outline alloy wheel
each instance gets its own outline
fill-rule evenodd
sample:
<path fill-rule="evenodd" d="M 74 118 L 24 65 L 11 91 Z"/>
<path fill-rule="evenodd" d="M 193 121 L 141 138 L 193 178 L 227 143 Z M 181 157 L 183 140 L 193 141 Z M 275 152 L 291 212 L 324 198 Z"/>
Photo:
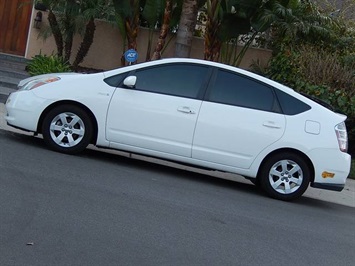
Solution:
<path fill-rule="evenodd" d="M 72 147 L 76 145 L 81 142 L 85 134 L 85 126 L 83 120 L 78 116 L 73 113 L 68 112 L 64 113 L 61 113 L 54 117 L 50 124 L 50 135 L 53 141 L 58 145 L 62 147 Z"/>
<path fill-rule="evenodd" d="M 298 190 L 301 186 L 303 182 L 303 172 L 300 166 L 295 162 L 291 160 L 282 160 L 275 163 L 271 168 L 269 174 L 269 182 L 272 188 L 277 192 L 283 194 L 289 194 L 293 193 Z"/>

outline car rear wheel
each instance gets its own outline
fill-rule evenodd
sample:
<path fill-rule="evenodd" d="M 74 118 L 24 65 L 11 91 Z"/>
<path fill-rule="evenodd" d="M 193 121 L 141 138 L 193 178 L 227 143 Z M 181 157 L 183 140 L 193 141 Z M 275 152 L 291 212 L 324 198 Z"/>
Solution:
<path fill-rule="evenodd" d="M 277 199 L 288 201 L 298 198 L 305 192 L 309 184 L 311 172 L 307 164 L 301 156 L 293 153 L 279 153 L 269 158 L 263 165 L 259 176 L 263 190 L 270 196 Z"/>
<path fill-rule="evenodd" d="M 87 114 L 82 108 L 72 105 L 61 105 L 63 106 L 58 106 L 48 112 L 43 121 L 42 130 L 43 137 L 47 145 L 54 150 L 64 153 L 73 154 L 83 151 L 89 145 L 92 135 L 92 123 L 89 116 Z"/>

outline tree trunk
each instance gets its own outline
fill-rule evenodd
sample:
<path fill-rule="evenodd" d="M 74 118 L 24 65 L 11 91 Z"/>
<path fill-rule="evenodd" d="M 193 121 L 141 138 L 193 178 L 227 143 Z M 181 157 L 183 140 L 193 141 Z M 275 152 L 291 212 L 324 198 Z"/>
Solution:
<path fill-rule="evenodd" d="M 65 29 L 64 36 L 65 34 L 64 43 L 64 61 L 69 62 L 71 54 L 72 47 L 74 34 L 75 29 L 74 22 L 73 14 L 73 9 L 76 4 L 75 0 L 67 0 L 67 5 L 65 10 L 64 25 L 64 31 Z"/>
<path fill-rule="evenodd" d="M 127 35 L 128 49 L 132 49 L 137 50 L 137 38 L 139 26 L 139 0 L 132 0 L 131 3 L 131 7 L 133 10 L 133 14 L 131 17 L 127 17 L 125 20 L 126 34 Z"/>
<path fill-rule="evenodd" d="M 132 49 L 137 50 L 137 38 L 139 26 L 139 20 L 140 0 L 112 0 L 117 18 L 118 26 L 123 39 L 123 53 L 121 57 L 121 65 L 123 66 L 127 65 L 125 60 L 124 55 L 126 48 L 126 44 L 125 40 L 127 40 L 127 45 L 128 49 Z"/>
<path fill-rule="evenodd" d="M 161 52 L 165 44 L 165 41 L 168 33 L 171 16 L 172 6 L 172 0 L 167 0 L 164 12 L 163 24 L 161 28 L 159 38 L 157 43 L 153 54 L 151 58 L 151 60 L 156 60 L 161 58 Z"/>
<path fill-rule="evenodd" d="M 94 20 L 94 18 L 92 17 L 87 24 L 85 30 L 84 36 L 79 49 L 76 55 L 76 57 L 74 61 L 72 67 L 73 65 L 74 70 L 76 70 L 78 66 L 83 60 L 87 54 L 93 42 L 95 30 L 96 30 L 96 26 Z"/>
<path fill-rule="evenodd" d="M 73 41 L 73 33 L 70 32 L 66 34 L 66 36 L 64 44 L 64 61 L 69 62 L 71 54 L 72 45 Z"/>
<path fill-rule="evenodd" d="M 126 22 L 127 41 L 128 45 L 128 49 L 132 49 L 137 50 L 137 44 L 138 26 L 138 18 L 136 23 L 135 21 L 137 20 L 133 18 L 132 20 L 127 19 Z"/>
<path fill-rule="evenodd" d="M 204 39 L 205 50 L 204 51 L 204 59 L 211 61 L 219 61 L 220 52 L 222 45 L 222 43 L 218 35 L 218 31 L 220 27 L 221 22 L 218 16 L 218 14 L 220 7 L 220 0 L 208 0 L 207 5 L 207 18 L 206 29 Z"/>
<path fill-rule="evenodd" d="M 57 48 L 57 53 L 58 57 L 62 57 L 63 55 L 63 37 L 57 21 L 56 17 L 52 11 L 53 10 L 49 10 L 48 16 L 48 20 L 54 37 Z"/>
<path fill-rule="evenodd" d="M 175 57 L 189 57 L 191 49 L 192 41 L 197 21 L 198 5 L 197 0 L 184 0 L 182 10 L 180 21 L 177 33 L 177 36 L 175 46 Z"/>
<path fill-rule="evenodd" d="M 149 27 L 148 36 L 148 41 L 147 48 L 146 57 L 146 61 L 150 61 L 151 58 L 150 58 L 152 47 L 152 42 L 154 34 L 154 29 L 150 28 Z"/>

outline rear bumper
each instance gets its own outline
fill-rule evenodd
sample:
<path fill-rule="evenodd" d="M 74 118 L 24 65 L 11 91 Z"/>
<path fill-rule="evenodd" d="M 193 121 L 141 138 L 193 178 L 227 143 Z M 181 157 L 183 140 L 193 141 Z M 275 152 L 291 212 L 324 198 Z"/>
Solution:
<path fill-rule="evenodd" d="M 342 191 L 345 186 L 345 184 L 333 184 L 317 183 L 311 183 L 311 187 L 316 188 L 322 189 L 336 191 L 340 191 L 338 192 Z"/>
<path fill-rule="evenodd" d="M 313 150 L 307 154 L 311 160 L 313 164 L 314 168 L 314 179 L 311 183 L 311 187 L 319 188 L 336 191 L 341 191 L 344 187 L 348 176 L 350 172 L 351 161 L 351 157 L 349 154 L 342 152 L 338 149 L 323 149 L 322 148 Z"/>

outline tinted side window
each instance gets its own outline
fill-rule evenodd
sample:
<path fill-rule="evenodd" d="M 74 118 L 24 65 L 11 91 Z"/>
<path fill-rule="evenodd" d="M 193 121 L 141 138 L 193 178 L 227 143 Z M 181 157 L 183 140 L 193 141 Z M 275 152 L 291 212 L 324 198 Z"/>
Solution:
<path fill-rule="evenodd" d="M 171 64 L 169 65 L 153 67 L 140 70 L 137 70 L 134 75 L 137 76 L 136 89 L 146 91 L 179 96 L 193 98 L 197 98 L 203 84 L 206 79 L 208 72 L 208 67 L 201 66 L 190 64 Z"/>
<path fill-rule="evenodd" d="M 105 82 L 110 86 L 115 87 L 117 87 L 123 80 L 127 75 L 127 73 L 122 73 L 124 74 L 120 74 L 105 78 L 104 81 Z"/>
<path fill-rule="evenodd" d="M 301 113 L 311 109 L 311 107 L 305 103 L 282 91 L 276 89 L 276 94 L 279 100 L 283 113 L 287 115 L 293 115 Z"/>
<path fill-rule="evenodd" d="M 270 87 L 252 79 L 230 72 L 218 70 L 217 76 L 213 87 L 210 92 L 209 96 L 209 100 L 215 102 L 233 105 L 250 108 L 268 111 L 272 111 L 276 109 L 274 107 L 275 99 L 273 91 Z"/>

